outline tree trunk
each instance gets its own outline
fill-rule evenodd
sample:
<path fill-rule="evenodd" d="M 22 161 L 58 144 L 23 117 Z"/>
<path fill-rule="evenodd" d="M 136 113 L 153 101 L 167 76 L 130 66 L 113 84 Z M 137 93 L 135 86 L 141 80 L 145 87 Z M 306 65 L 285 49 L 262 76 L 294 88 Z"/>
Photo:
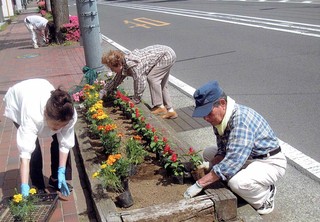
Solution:
<path fill-rule="evenodd" d="M 61 31 L 61 27 L 65 24 L 69 23 L 69 17 L 68 0 L 51 0 L 51 7 L 53 19 L 55 27 L 55 39 L 58 44 L 60 44 L 64 42 L 63 36 Z"/>

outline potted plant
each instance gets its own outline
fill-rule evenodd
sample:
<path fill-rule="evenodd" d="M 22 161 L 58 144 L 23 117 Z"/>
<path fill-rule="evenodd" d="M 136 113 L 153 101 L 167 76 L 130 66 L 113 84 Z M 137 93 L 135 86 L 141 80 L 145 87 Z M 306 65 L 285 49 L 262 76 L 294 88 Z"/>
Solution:
<path fill-rule="evenodd" d="M 133 204 L 133 200 L 129 189 L 128 178 L 128 174 L 129 174 L 128 170 L 130 162 L 127 158 L 123 158 L 121 154 L 114 154 L 109 156 L 107 160 L 101 163 L 100 169 L 93 174 L 93 178 L 98 178 L 102 182 L 102 186 L 106 189 L 121 193 L 116 199 L 118 204 L 122 207 L 129 207 Z"/>
<path fill-rule="evenodd" d="M 9 204 L 10 211 L 16 221 L 32 221 L 32 216 L 31 218 L 32 212 L 36 209 L 35 204 L 38 200 L 38 199 L 35 194 L 37 193 L 36 189 L 32 188 L 31 188 L 29 192 L 29 196 L 25 197 L 20 193 L 16 193 L 10 201 Z"/>
<path fill-rule="evenodd" d="M 200 151 L 202 150 L 196 151 L 191 147 L 190 147 L 188 152 L 185 156 L 189 157 L 189 161 L 191 165 L 191 166 L 189 170 L 191 173 L 194 179 L 197 180 L 204 176 L 205 174 L 205 169 L 199 167 L 201 166 L 203 162 L 202 158 L 199 154 Z"/>
<path fill-rule="evenodd" d="M 178 153 L 177 155 L 175 152 L 171 152 L 173 153 L 167 158 L 166 157 L 166 162 L 164 166 L 164 167 L 171 176 L 173 176 L 174 180 L 180 184 L 183 184 L 184 166 L 178 157 Z"/>
<path fill-rule="evenodd" d="M 128 160 L 129 158 L 130 165 L 129 172 L 129 176 L 130 176 L 134 175 L 137 171 L 137 166 L 143 162 L 145 157 L 148 155 L 148 152 L 145 150 L 140 141 L 141 141 L 141 137 L 139 136 L 134 136 L 129 139 L 126 144 L 126 153 Z"/>

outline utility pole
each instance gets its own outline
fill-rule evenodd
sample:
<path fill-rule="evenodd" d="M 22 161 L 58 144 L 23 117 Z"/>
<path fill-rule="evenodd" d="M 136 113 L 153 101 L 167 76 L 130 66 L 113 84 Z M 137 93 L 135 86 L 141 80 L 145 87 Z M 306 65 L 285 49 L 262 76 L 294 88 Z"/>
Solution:
<path fill-rule="evenodd" d="M 100 28 L 98 14 L 97 5 L 96 0 L 77 0 L 76 2 L 77 8 L 77 12 L 79 21 L 80 31 L 84 49 L 86 65 L 87 66 L 92 69 L 99 73 L 105 70 L 105 69 L 101 62 L 101 58 L 102 54 L 101 49 L 101 43 Z"/>
<path fill-rule="evenodd" d="M 0 23 L 3 23 L 4 21 L 4 19 L 2 7 L 2 1 L 0 1 Z"/>

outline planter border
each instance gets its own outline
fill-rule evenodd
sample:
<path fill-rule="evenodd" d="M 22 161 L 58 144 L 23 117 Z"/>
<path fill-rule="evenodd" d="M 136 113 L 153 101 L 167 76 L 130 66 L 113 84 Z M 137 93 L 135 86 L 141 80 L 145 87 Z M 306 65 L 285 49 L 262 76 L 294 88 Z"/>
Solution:
<path fill-rule="evenodd" d="M 97 180 L 92 179 L 91 175 L 97 170 L 98 165 L 94 166 L 86 160 L 94 159 L 96 156 L 92 150 L 89 137 L 87 136 L 86 123 L 83 116 L 79 112 L 78 117 L 78 121 L 75 127 L 76 139 L 77 143 L 76 148 L 81 157 L 82 163 L 85 170 L 89 189 L 92 197 L 95 209 L 97 213 L 97 217 L 99 221 L 110 221 L 114 222 L 131 221 L 147 221 L 148 219 L 137 215 L 141 212 L 146 212 L 154 218 L 162 218 L 158 221 L 162 221 L 166 218 L 172 219 L 172 216 L 179 212 L 180 216 L 179 219 L 186 218 L 199 217 L 199 215 L 204 215 L 208 214 L 211 218 L 216 218 L 216 221 L 221 220 L 228 221 L 224 218 L 225 214 L 220 213 L 218 218 L 216 214 L 215 205 L 219 202 L 223 201 L 226 202 L 226 198 L 215 197 L 217 193 L 213 191 L 207 195 L 200 196 L 189 200 L 185 200 L 183 199 L 173 203 L 167 204 L 161 204 L 129 211 L 122 211 L 118 212 L 115 204 L 108 196 Z M 187 152 L 182 147 L 188 148 L 190 145 L 180 140 L 176 137 L 172 128 L 161 119 L 149 114 L 150 110 L 143 104 L 136 105 L 143 113 L 146 122 L 150 123 L 154 127 L 164 136 L 171 139 L 171 141 L 179 148 L 172 148 L 176 153 L 181 156 Z M 229 197 L 234 200 L 226 204 L 234 210 L 228 212 L 237 212 L 236 198 L 233 194 Z M 154 209 L 158 209 L 155 212 L 161 209 L 166 210 L 161 213 L 152 215 L 150 212 Z M 181 210 L 181 204 L 184 205 L 189 206 L 190 202 L 192 207 L 185 211 Z M 235 219 L 234 215 L 227 215 L 228 219 L 232 218 Z M 232 193 L 228 189 L 224 188 L 228 192 Z M 175 206 L 177 213 L 174 209 L 170 211 Z M 171 206 L 170 208 L 166 208 L 165 206 Z M 225 206 L 227 205 L 220 204 L 220 206 Z"/>

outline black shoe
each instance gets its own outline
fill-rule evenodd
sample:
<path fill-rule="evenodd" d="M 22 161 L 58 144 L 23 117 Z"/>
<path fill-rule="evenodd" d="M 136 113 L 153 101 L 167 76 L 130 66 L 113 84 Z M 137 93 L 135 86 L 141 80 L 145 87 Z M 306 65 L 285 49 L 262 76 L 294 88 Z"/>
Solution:
<path fill-rule="evenodd" d="M 50 175 L 49 182 L 49 186 L 59 191 L 61 190 L 58 188 L 58 181 L 57 179 L 53 179 Z M 73 190 L 73 186 L 68 183 L 67 184 L 68 188 L 71 193 Z"/>

